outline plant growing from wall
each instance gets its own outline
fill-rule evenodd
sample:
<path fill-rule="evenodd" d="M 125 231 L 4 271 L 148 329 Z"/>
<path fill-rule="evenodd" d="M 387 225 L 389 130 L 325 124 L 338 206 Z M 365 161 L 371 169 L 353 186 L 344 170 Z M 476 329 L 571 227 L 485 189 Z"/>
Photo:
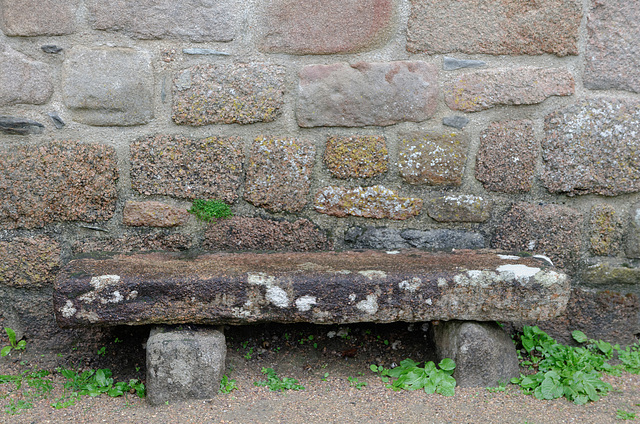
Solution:
<path fill-rule="evenodd" d="M 216 219 L 227 218 L 233 216 L 230 206 L 221 201 L 215 200 L 209 200 L 195 199 L 192 203 L 192 207 L 187 211 L 199 219 L 206 222 L 210 222 Z"/>
<path fill-rule="evenodd" d="M 3 347 L 0 352 L 0 356 L 3 357 L 7 356 L 12 350 L 24 350 L 26 346 L 26 341 L 23 340 L 17 341 L 16 334 L 11 328 L 5 327 L 4 329 L 9 339 L 10 345 Z"/>

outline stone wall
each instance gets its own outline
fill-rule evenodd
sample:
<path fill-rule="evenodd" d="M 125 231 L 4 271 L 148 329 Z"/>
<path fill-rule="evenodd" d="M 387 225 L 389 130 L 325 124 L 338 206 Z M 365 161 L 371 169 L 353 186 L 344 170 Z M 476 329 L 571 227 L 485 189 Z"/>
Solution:
<path fill-rule="evenodd" d="M 632 342 L 639 331 L 640 247 L 640 4 L 632 0 L 455 1 L 451 0 L 143 0 L 0 0 L 0 325 L 10 326 L 28 337 L 57 345 L 74 334 L 56 329 L 50 305 L 51 284 L 59 267 L 75 254 L 94 251 L 308 250 L 358 248 L 497 248 L 545 254 L 572 274 L 575 293 L 570 314 L 547 326 L 559 336 L 579 327 L 592 336 Z M 220 199 L 232 205 L 236 217 L 208 226 L 185 212 L 195 198 Z"/>

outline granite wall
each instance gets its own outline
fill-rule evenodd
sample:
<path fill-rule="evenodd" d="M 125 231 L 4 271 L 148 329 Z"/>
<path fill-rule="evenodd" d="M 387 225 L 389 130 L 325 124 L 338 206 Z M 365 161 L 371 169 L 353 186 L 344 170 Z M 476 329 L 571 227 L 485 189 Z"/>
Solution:
<path fill-rule="evenodd" d="M 393 249 L 411 247 L 438 249 L 490 247 L 546 255 L 573 275 L 574 294 L 568 315 L 544 325 L 560 338 L 577 328 L 594 337 L 632 343 L 639 332 L 640 245 L 640 5 L 635 0 L 241 0 L 101 0 L 0 0 L 0 325 L 9 326 L 47 349 L 73 342 L 84 333 L 56 329 L 49 296 L 57 270 L 75 254 L 96 251 L 168 251 L 307 250 L 358 248 Z M 222 200 L 232 205 L 236 217 L 207 225 L 185 212 L 195 198 Z"/>

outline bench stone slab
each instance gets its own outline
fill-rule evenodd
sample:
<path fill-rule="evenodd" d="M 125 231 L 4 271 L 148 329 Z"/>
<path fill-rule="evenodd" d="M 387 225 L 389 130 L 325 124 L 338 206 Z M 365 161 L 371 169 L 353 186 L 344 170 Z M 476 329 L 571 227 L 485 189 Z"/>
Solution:
<path fill-rule="evenodd" d="M 54 289 L 54 305 L 58 323 L 62 327 L 105 325 L 181 324 L 185 323 L 211 325 L 265 322 L 333 324 L 337 323 L 451 320 L 496 321 L 529 321 L 551 319 L 565 310 L 571 285 L 567 276 L 548 265 L 546 260 L 505 255 L 495 251 L 462 251 L 430 253 L 416 250 L 390 251 L 317 252 L 309 253 L 219 253 L 189 257 L 173 253 L 155 253 L 111 256 L 106 258 L 81 258 L 73 260 L 59 273 Z"/>

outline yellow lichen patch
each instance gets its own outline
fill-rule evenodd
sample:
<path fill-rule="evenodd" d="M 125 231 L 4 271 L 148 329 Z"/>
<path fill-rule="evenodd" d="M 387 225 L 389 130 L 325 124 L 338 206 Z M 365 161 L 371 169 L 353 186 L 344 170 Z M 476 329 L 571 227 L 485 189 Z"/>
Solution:
<path fill-rule="evenodd" d="M 384 173 L 388 170 L 388 153 L 384 137 L 368 136 L 361 136 L 341 137 L 333 136 L 328 139 L 324 157 L 325 164 L 327 168 L 333 176 L 343 179 L 352 178 L 363 178 L 372 177 Z"/>

